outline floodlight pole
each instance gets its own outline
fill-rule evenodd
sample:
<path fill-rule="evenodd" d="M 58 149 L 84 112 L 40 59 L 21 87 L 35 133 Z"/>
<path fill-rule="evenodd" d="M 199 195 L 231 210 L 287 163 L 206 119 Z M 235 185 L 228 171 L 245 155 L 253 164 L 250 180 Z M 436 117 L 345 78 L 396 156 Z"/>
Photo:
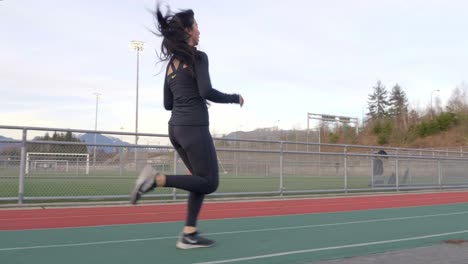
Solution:
<path fill-rule="evenodd" d="M 310 121 L 309 117 L 309 113 L 307 113 L 307 125 L 306 140 L 306 144 L 307 142 L 306 149 L 307 153 L 309 150 L 309 144 L 308 146 L 309 140 L 309 122 L 310 124 L 309 119 Z"/>
<path fill-rule="evenodd" d="M 274 123 L 274 127 L 276 127 L 276 130 L 279 131 L 279 141 L 281 141 L 281 135 L 282 137 L 281 132 L 281 130 L 279 128 L 279 124 L 280 120 L 275 120 Z"/>
<path fill-rule="evenodd" d="M 430 110 L 431 114 L 430 112 L 431 120 L 433 117 L 433 112 L 432 101 L 433 93 L 436 92 L 440 92 L 440 90 L 436 89 L 438 90 L 433 90 L 431 93 L 431 99 Z"/>
<path fill-rule="evenodd" d="M 135 50 L 136 50 L 137 55 L 136 76 L 136 108 L 135 129 L 135 144 L 138 145 L 138 113 L 139 101 L 138 103 L 139 97 L 139 53 L 144 50 L 144 42 L 142 41 L 136 41 L 134 40 L 130 42 L 131 47 Z M 137 150 L 136 146 L 135 147 L 135 169 L 137 169 Z"/>
<path fill-rule="evenodd" d="M 93 159 L 93 167 L 95 170 L 96 160 L 96 153 L 97 145 L 96 147 L 97 139 L 97 131 L 98 113 L 98 104 L 101 94 L 99 93 L 93 93 L 96 97 L 95 117 L 95 125 L 94 142 Z"/>

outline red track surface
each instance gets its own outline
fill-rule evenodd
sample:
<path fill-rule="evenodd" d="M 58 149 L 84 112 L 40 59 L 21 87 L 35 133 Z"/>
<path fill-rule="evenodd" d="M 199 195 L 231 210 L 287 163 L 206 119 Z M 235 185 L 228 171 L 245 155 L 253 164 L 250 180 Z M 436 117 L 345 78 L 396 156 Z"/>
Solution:
<path fill-rule="evenodd" d="M 468 202 L 468 192 L 450 192 L 444 193 L 407 194 L 393 195 L 322 198 L 294 199 L 281 200 L 238 202 L 206 202 L 199 219 L 212 219 L 235 218 L 264 216 L 298 214 L 349 211 L 388 208 L 448 204 Z M 158 205 L 124 206 L 106 207 L 64 208 L 0 210 L 0 230 L 13 230 L 93 226 L 158 222 L 184 221 L 186 212 L 186 204 L 160 204 Z"/>

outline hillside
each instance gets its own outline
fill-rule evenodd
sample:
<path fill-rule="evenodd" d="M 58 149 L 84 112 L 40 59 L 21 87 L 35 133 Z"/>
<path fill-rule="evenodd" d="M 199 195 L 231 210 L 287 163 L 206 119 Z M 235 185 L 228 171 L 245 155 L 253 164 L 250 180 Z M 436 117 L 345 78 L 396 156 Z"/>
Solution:
<path fill-rule="evenodd" d="M 424 116 L 415 120 L 409 125 L 405 127 L 400 126 L 395 120 L 385 120 L 377 124 L 377 122 L 369 122 L 361 129 L 359 134 L 353 138 L 343 133 L 343 129 L 339 129 L 335 133 L 331 133 L 338 139 L 334 143 L 368 145 L 377 145 L 397 147 L 420 148 L 434 148 L 453 147 L 468 146 L 468 114 L 464 112 L 453 113 L 445 112 L 441 112 L 432 117 Z M 326 142 L 331 142 L 329 133 L 325 133 L 324 137 Z"/>
<path fill-rule="evenodd" d="M 451 147 L 468 146 L 468 131 L 465 130 L 462 125 L 458 125 L 453 127 L 446 131 L 441 132 L 430 136 L 417 138 L 410 142 L 402 142 L 394 141 L 383 145 L 386 146 L 398 147 L 417 148 L 436 148 Z M 358 138 L 353 144 L 366 145 L 378 145 L 378 136 L 371 133 L 363 133 L 358 136 Z M 342 138 L 336 143 L 343 144 L 350 144 L 350 142 Z"/>

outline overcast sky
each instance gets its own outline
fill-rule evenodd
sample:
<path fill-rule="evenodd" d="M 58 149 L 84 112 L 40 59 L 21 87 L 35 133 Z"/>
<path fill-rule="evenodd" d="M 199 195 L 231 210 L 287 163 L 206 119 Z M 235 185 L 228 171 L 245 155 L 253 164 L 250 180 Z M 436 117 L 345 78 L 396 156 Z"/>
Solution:
<path fill-rule="evenodd" d="M 468 1 L 392 0 L 328 0 L 279 1 L 271 0 L 214 0 L 192 1 L 176 0 L 166 2 L 174 10 L 189 8 L 194 10 L 201 34 L 199 49 L 209 55 L 211 79 L 215 88 L 224 92 L 243 94 L 246 103 L 242 109 L 237 105 L 214 105 L 210 108 L 211 130 L 217 134 L 279 125 L 281 129 L 307 128 L 307 112 L 347 116 L 361 118 L 369 95 L 378 79 L 389 89 L 398 83 L 406 93 L 412 106 L 418 108 L 428 107 L 433 92 L 444 104 L 455 87 L 468 80 L 468 20 L 466 16 Z M 143 40 L 146 46 L 140 58 L 140 75 L 139 132 L 167 133 L 167 122 L 171 113 L 164 110 L 162 102 L 163 88 L 163 74 L 158 74 L 163 64 L 158 64 L 155 50 L 159 49 L 161 40 L 152 34 L 153 18 L 149 10 L 154 10 L 156 2 L 148 0 L 117 1 L 113 0 L 40 0 L 2 0 L 0 4 L 0 125 L 35 126 L 84 129 L 94 129 L 96 104 L 95 92 L 102 94 L 98 110 L 98 130 L 135 131 L 136 81 L 136 52 L 129 47 L 130 40 Z"/>

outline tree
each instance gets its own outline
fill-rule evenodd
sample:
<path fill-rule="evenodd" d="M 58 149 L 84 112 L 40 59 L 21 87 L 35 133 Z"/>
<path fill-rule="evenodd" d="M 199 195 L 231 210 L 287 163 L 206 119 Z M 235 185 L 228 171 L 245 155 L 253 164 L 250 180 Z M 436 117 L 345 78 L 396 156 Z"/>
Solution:
<path fill-rule="evenodd" d="M 67 131 L 64 137 L 64 141 L 74 141 L 73 138 L 74 140 L 72 133 L 69 131 Z"/>
<path fill-rule="evenodd" d="M 393 88 L 389 99 L 390 107 L 388 112 L 390 117 L 397 117 L 403 114 L 407 113 L 408 105 L 408 101 L 407 97 L 405 93 L 397 83 Z"/>
<path fill-rule="evenodd" d="M 390 117 L 394 118 L 398 126 L 403 127 L 401 128 L 405 129 L 407 128 L 408 106 L 408 100 L 406 94 L 397 83 L 393 88 L 389 99 L 390 107 L 388 112 Z"/>
<path fill-rule="evenodd" d="M 59 137 L 56 131 L 54 131 L 54 132 L 51 139 L 53 140 L 51 141 L 57 141 Z"/>
<path fill-rule="evenodd" d="M 468 109 L 466 98 L 468 91 L 468 86 L 464 83 L 461 84 L 461 85 L 457 87 L 453 90 L 446 107 L 448 112 L 458 113 L 461 112 L 466 112 Z"/>
<path fill-rule="evenodd" d="M 85 144 L 75 145 L 56 144 L 40 143 L 28 143 L 27 148 L 29 152 L 57 153 L 87 153 L 87 148 Z M 38 137 L 33 140 L 40 141 L 51 141 L 74 142 L 82 142 L 81 140 L 73 136 L 71 132 L 61 133 L 54 132 L 51 138 L 47 132 L 43 137 Z"/>
<path fill-rule="evenodd" d="M 378 81 L 376 85 L 376 86 L 373 87 L 373 92 L 370 96 L 369 94 L 368 107 L 369 113 L 366 114 L 369 116 L 373 119 L 382 119 L 387 116 L 387 109 L 389 105 L 389 103 L 387 99 L 387 91 L 386 89 L 381 82 L 382 81 Z"/>

